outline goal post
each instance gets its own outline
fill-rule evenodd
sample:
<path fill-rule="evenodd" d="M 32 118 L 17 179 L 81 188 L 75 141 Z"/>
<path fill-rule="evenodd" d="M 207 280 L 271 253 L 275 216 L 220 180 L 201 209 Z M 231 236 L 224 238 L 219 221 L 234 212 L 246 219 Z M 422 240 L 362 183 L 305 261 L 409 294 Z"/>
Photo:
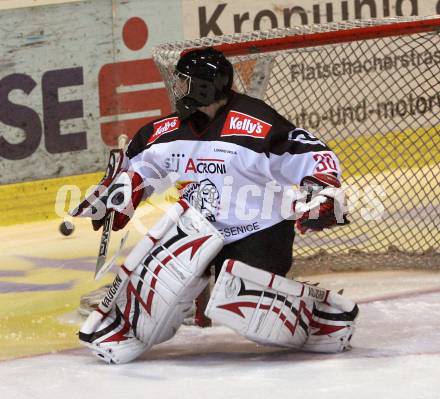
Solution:
<path fill-rule="evenodd" d="M 153 50 L 153 56 L 160 70 L 172 100 L 171 75 L 181 53 L 197 47 L 212 46 L 224 52 L 234 66 L 234 89 L 264 100 L 298 127 L 306 129 L 327 143 L 340 158 L 349 201 L 351 224 L 329 231 L 297 237 L 294 244 L 295 274 L 331 270 L 354 270 L 390 267 L 438 268 L 440 264 L 440 117 L 440 16 L 362 20 L 306 26 L 204 38 L 160 45 Z"/>

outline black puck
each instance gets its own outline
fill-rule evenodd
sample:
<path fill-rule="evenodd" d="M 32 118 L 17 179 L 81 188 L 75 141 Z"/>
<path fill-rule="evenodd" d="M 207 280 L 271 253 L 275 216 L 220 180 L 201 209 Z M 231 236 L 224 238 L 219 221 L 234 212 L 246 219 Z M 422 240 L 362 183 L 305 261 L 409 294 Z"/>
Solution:
<path fill-rule="evenodd" d="M 71 235 L 73 233 L 74 229 L 74 224 L 68 221 L 63 221 L 59 226 L 59 230 L 62 235 L 67 236 Z"/>

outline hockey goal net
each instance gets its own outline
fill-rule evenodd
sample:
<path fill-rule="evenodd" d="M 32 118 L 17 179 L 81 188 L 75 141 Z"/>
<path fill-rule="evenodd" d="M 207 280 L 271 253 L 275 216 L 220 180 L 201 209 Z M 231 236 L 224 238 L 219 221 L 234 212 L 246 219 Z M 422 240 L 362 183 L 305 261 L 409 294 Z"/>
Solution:
<path fill-rule="evenodd" d="M 215 37 L 161 45 L 155 48 L 153 54 L 168 89 L 174 67 L 182 51 L 198 47 L 212 46 L 224 52 L 234 66 L 234 86 L 236 90 L 264 100 L 297 126 L 308 130 L 326 142 L 335 151 L 342 163 L 344 181 L 347 187 L 352 224 L 327 232 L 296 237 L 294 247 L 295 273 L 331 270 L 394 267 L 419 267 L 434 268 L 440 266 L 439 240 L 440 212 L 440 34 L 440 17 L 426 17 L 358 21 L 298 27 Z"/>

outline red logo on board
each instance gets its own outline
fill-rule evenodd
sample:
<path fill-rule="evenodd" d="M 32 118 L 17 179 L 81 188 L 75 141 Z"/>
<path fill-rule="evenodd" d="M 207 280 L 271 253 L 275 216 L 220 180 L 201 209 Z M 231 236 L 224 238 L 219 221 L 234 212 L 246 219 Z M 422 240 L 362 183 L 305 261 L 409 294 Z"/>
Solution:
<path fill-rule="evenodd" d="M 178 129 L 180 126 L 180 121 L 178 117 L 173 117 L 171 118 L 167 118 L 160 121 L 156 122 L 153 124 L 154 130 L 152 136 L 148 139 L 148 144 L 152 143 L 155 141 L 163 135 L 171 132 Z"/>
<path fill-rule="evenodd" d="M 172 113 L 172 108 L 168 97 L 168 93 L 158 68 L 152 58 L 142 58 L 103 65 L 99 72 L 99 90 L 101 125 L 101 135 L 104 142 L 109 146 L 116 146 L 118 137 L 122 134 L 126 134 L 130 139 L 142 127 L 151 122 Z M 130 50 L 137 51 L 144 47 L 148 40 L 148 28 L 144 20 L 138 17 L 132 17 L 125 22 L 122 33 L 125 46 Z"/>
<path fill-rule="evenodd" d="M 230 111 L 227 117 L 220 136 L 241 135 L 246 136 L 250 136 L 256 138 L 265 138 L 269 132 L 272 125 L 268 123 L 256 118 L 246 114 L 235 111 Z"/>

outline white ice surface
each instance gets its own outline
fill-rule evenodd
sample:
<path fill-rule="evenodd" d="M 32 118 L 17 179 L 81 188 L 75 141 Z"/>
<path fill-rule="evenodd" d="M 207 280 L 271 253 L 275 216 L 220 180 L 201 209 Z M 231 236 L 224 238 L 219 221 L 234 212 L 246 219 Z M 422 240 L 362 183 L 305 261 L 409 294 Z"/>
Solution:
<path fill-rule="evenodd" d="M 172 340 L 157 347 L 137 361 L 127 365 L 116 366 L 103 364 L 83 349 L 8 361 L 0 362 L 0 399 L 39 398 L 43 399 L 153 398 L 256 399 L 283 398 L 300 399 L 304 398 L 343 399 L 440 399 L 440 293 L 439 274 L 392 274 L 374 278 L 368 273 L 362 281 L 360 273 L 349 276 L 320 277 L 329 286 L 345 285 L 353 298 L 360 300 L 361 311 L 352 351 L 336 355 L 308 354 L 259 346 L 242 338 L 226 328 L 220 326 L 208 329 L 183 327 Z M 373 298 L 375 292 L 380 296 Z M 394 283 L 396 287 L 388 289 Z"/>

